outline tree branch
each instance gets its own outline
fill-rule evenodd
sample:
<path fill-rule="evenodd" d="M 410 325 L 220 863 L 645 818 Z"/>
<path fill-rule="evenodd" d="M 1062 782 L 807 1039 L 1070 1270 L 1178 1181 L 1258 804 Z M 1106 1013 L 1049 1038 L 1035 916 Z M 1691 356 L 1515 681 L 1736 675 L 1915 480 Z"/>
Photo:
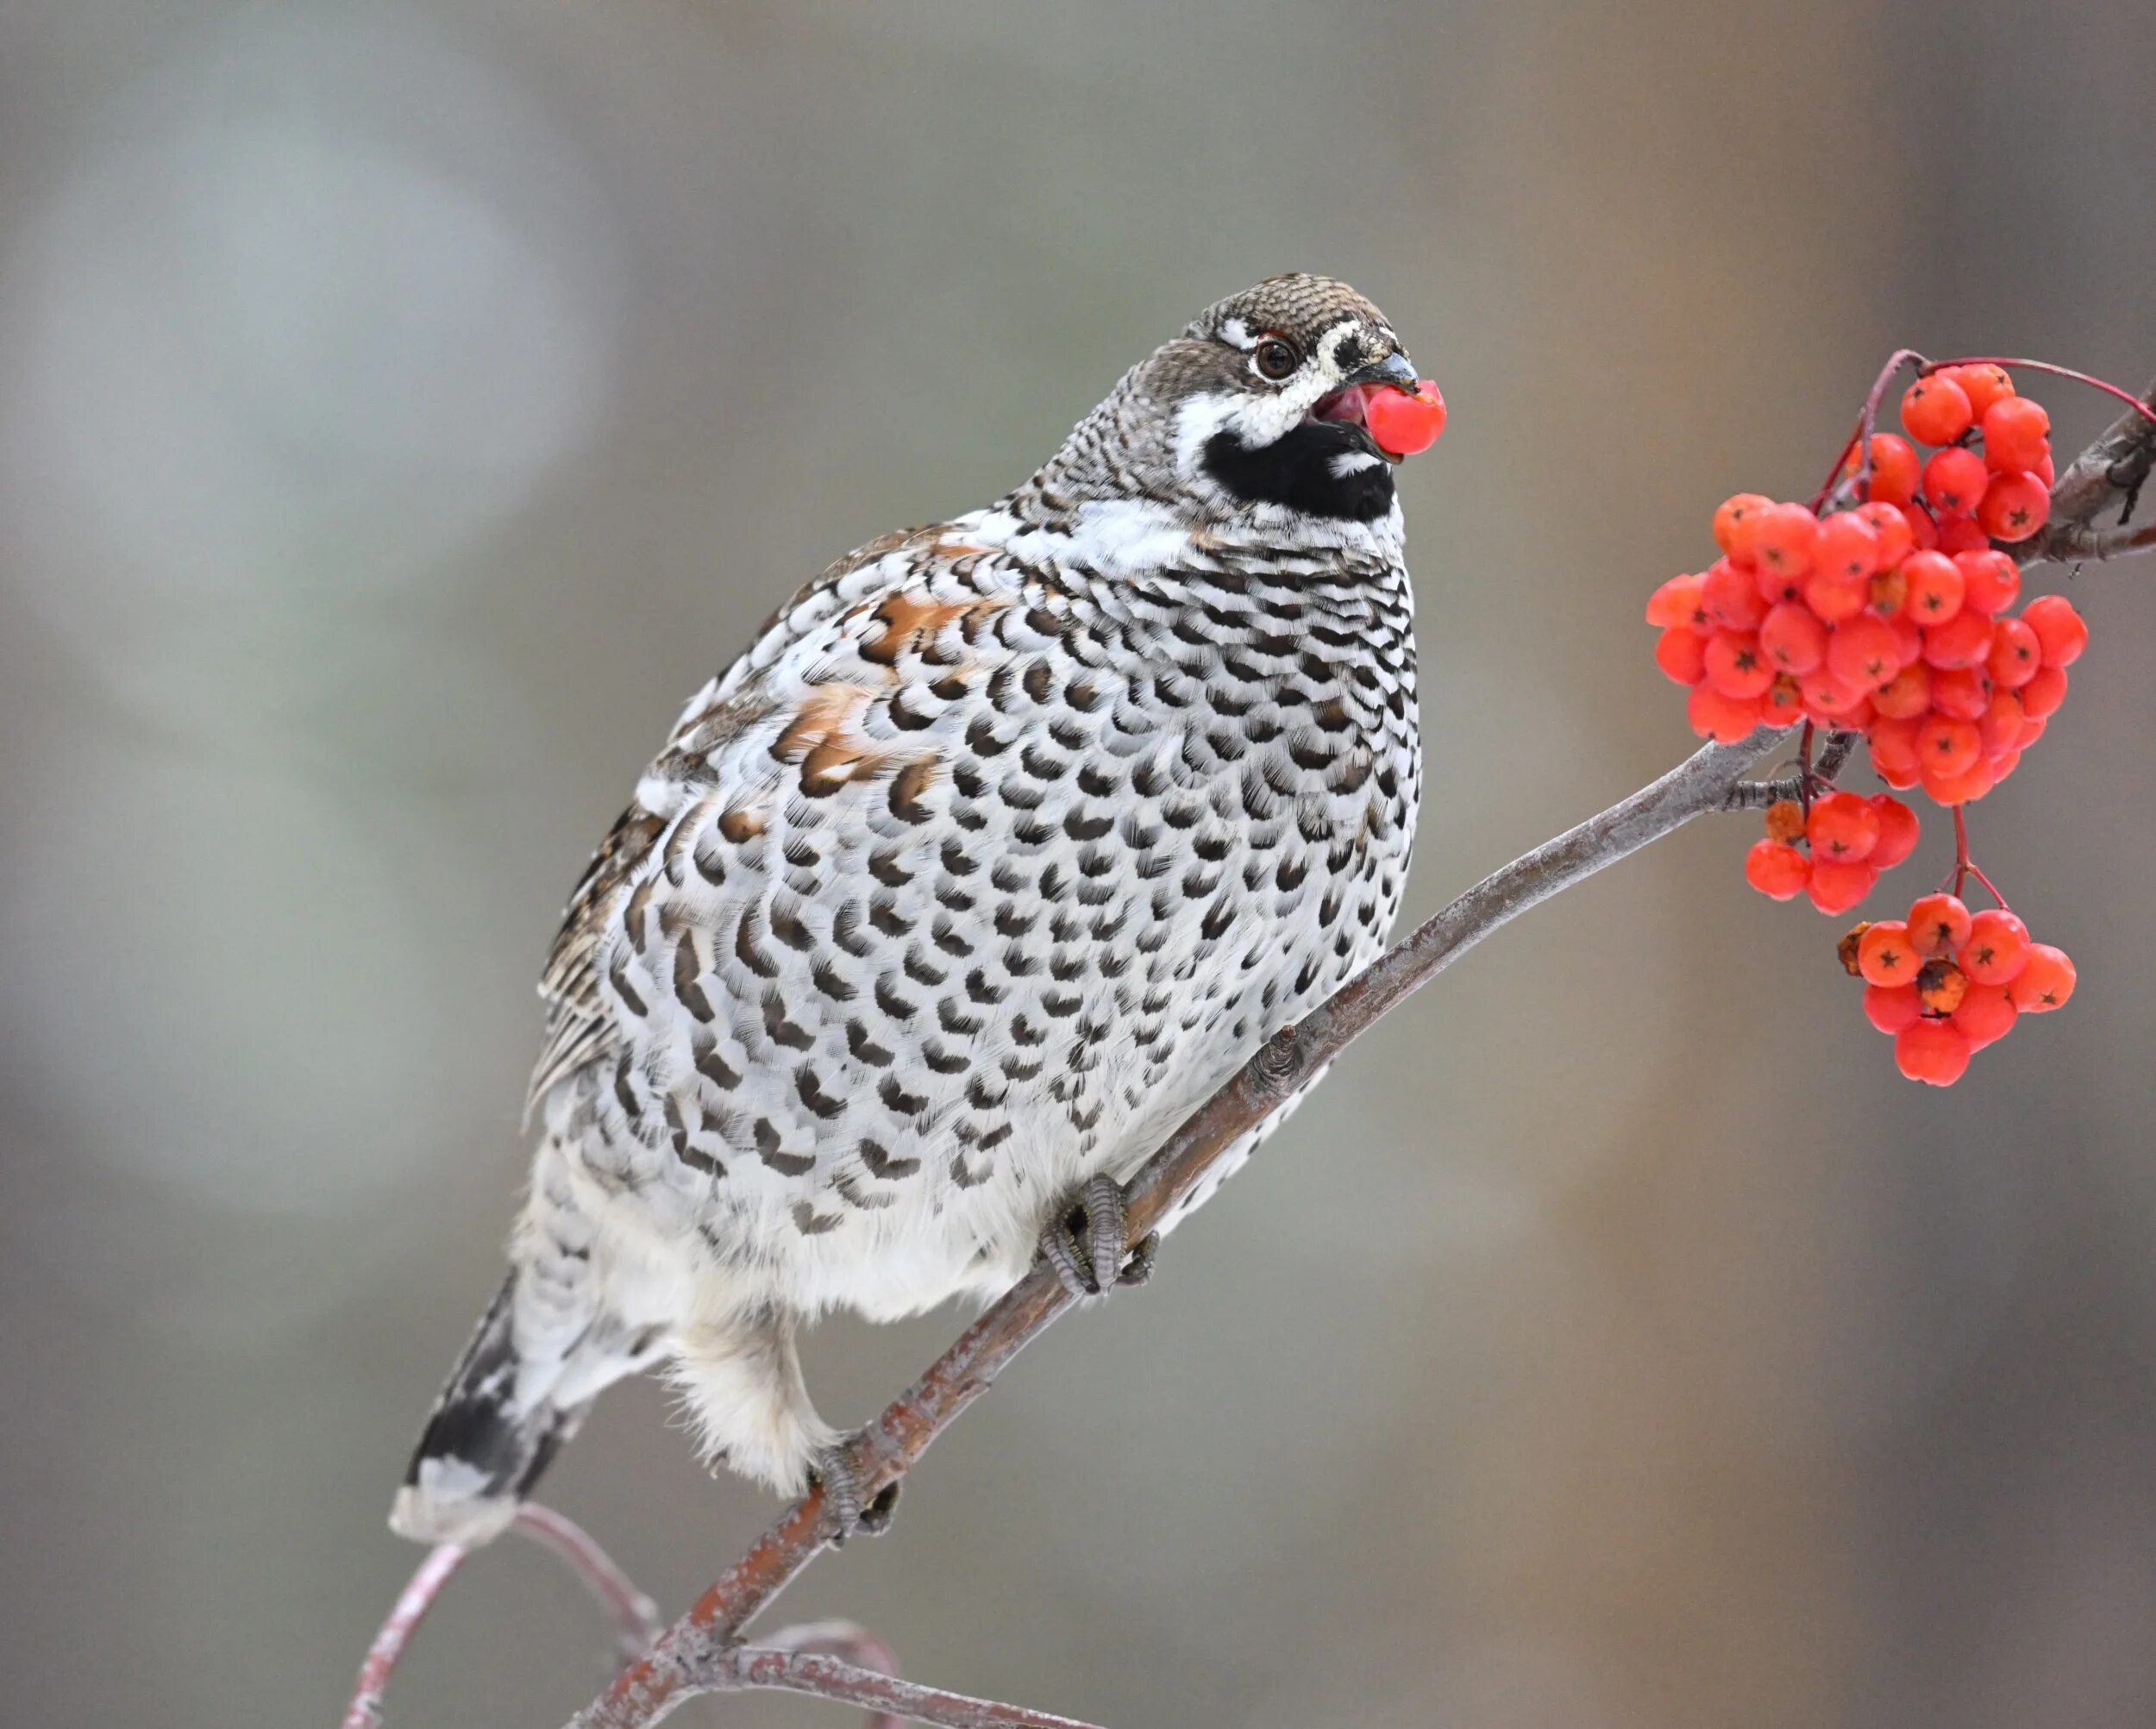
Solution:
<path fill-rule="evenodd" d="M 871 1726 L 907 1721 L 938 1726 L 944 1729 L 1094 1729 L 1077 1720 L 943 1691 L 855 1664 L 819 1650 L 793 1651 L 769 1645 L 730 1645 L 711 1653 L 706 1665 L 715 1690 L 776 1688 L 869 1707 Z"/>
<path fill-rule="evenodd" d="M 1491 874 L 1440 911 L 1300 1023 L 1279 1031 L 1234 1077 L 1188 1118 L 1127 1185 L 1129 1222 L 1133 1238 L 1153 1229 L 1186 1203 L 1222 1155 L 1383 1017 L 1482 939 L 1536 905 L 1706 813 L 1756 807 L 1796 793 L 1795 776 L 1762 782 L 1744 777 L 1783 743 L 1783 733 L 1764 730 L 1733 746 L 1707 745 L 1655 782 Z M 749 1683 L 733 1678 L 742 1630 L 830 1543 L 818 1488 L 798 1502 L 572 1725 L 569 1729 L 646 1729 L 694 1694 Z M 1037 1266 L 984 1313 L 852 1444 L 853 1460 L 864 1498 L 899 1479 L 1017 1354 L 1073 1304 L 1047 1269 Z M 2059 476 L 2046 531 L 2014 550 L 2018 559 L 2099 558 L 2143 548 L 2143 534 L 2092 533 L 2088 525 L 2105 509 L 2128 504 L 2156 462 L 2156 428 L 2144 415 L 2127 412 Z M 1022 1715 L 924 1721 L 991 1724 L 1061 1724 L 1061 1720 Z M 1852 748 L 1837 735 L 1821 762 L 1830 776 Z"/>

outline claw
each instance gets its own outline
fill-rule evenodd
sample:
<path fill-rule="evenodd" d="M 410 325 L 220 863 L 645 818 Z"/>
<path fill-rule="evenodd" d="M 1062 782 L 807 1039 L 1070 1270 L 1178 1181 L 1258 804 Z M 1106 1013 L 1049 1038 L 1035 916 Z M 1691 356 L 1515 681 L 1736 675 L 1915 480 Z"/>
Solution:
<path fill-rule="evenodd" d="M 1097 1297 L 1119 1285 L 1138 1285 L 1150 1277 L 1157 1237 L 1151 1233 L 1135 1246 L 1129 1244 L 1126 1202 L 1120 1186 L 1105 1174 L 1092 1177 L 1068 1206 L 1059 1210 L 1042 1233 L 1040 1252 L 1067 1291 L 1076 1299 Z"/>
<path fill-rule="evenodd" d="M 851 1535 L 881 1536 L 888 1529 L 898 1501 L 900 1485 L 897 1481 L 887 1485 L 872 1498 L 864 1500 L 858 1474 L 852 1462 L 849 1438 L 818 1450 L 812 1474 L 824 1490 L 824 1509 L 834 1546 L 842 1546 Z"/>

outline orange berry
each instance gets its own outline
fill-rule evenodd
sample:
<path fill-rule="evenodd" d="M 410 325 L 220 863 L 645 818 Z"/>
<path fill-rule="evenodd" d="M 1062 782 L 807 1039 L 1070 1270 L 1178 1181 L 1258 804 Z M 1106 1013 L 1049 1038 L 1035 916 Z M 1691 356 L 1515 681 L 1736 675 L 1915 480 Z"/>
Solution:
<path fill-rule="evenodd" d="M 1944 955 L 1959 948 L 1969 939 L 1972 918 L 1965 904 L 1955 895 L 1938 893 L 1921 897 L 1912 904 L 1905 922 L 1920 954 L 1927 957 Z"/>
<path fill-rule="evenodd" d="M 1891 680 L 1901 667 L 1896 636 L 1886 622 L 1868 613 L 1861 613 L 1836 625 L 1827 643 L 1827 667 L 1843 683 L 1867 690 Z"/>
<path fill-rule="evenodd" d="M 1877 713 L 1891 718 L 1916 720 L 1927 714 L 1931 707 L 1932 670 L 1921 661 L 1904 667 L 1873 692 L 1872 698 Z"/>
<path fill-rule="evenodd" d="M 2018 696 L 2011 691 L 1995 691 L 1977 723 L 1985 755 L 1993 761 L 2010 752 L 2018 752 L 2026 716 Z"/>
<path fill-rule="evenodd" d="M 1768 659 L 1780 669 L 1799 675 L 1814 670 L 1824 662 L 1827 643 L 1827 630 L 1808 607 L 1797 603 L 1786 603 L 1771 607 L 1759 628 L 1758 642 Z"/>
<path fill-rule="evenodd" d="M 1914 811 L 1904 803 L 1885 793 L 1872 795 L 1870 801 L 1880 822 L 1880 836 L 1866 861 L 1881 871 L 1898 866 L 1912 853 L 1921 836 L 1921 825 Z"/>
<path fill-rule="evenodd" d="M 1952 377 L 1970 400 L 1973 414 L 1979 422 L 1995 403 L 2015 393 L 2010 375 L 2002 366 L 1986 363 L 1942 368 L 1941 375 Z"/>
<path fill-rule="evenodd" d="M 1921 1005 L 1913 982 L 1891 986 L 1867 985 L 1863 994 L 1863 1009 L 1874 1028 L 1882 1032 L 1891 1036 L 1915 1024 L 1921 1018 Z"/>
<path fill-rule="evenodd" d="M 1936 549 L 1952 556 L 1965 551 L 1982 551 L 1990 548 L 1990 539 L 1971 514 L 1941 514 L 1938 521 Z"/>
<path fill-rule="evenodd" d="M 1970 1059 L 1970 1044 L 1965 1034 L 1946 1021 L 1921 1019 L 1896 1034 L 1895 1051 L 1897 1067 L 1905 1078 L 1941 1087 L 1952 1085 L 1965 1073 Z"/>
<path fill-rule="evenodd" d="M 1897 792 L 1911 790 L 1921 786 L 1921 771 L 1916 767 L 1885 766 L 1877 765 L 1875 759 L 1875 767 L 1881 780 L 1890 788 Z"/>
<path fill-rule="evenodd" d="M 1921 628 L 1904 611 L 1890 616 L 1887 622 L 1895 633 L 1897 656 L 1904 667 L 1923 660 L 1924 639 Z"/>
<path fill-rule="evenodd" d="M 1725 554 L 1733 556 L 1738 554 L 1738 529 L 1745 519 L 1770 506 L 1773 501 L 1758 493 L 1744 492 L 1730 496 L 1716 509 L 1713 520 L 1713 534 L 1717 545 Z"/>
<path fill-rule="evenodd" d="M 1882 830 L 1878 814 L 1865 797 L 1845 791 L 1835 791 L 1813 801 L 1805 831 L 1814 859 L 1852 862 L 1867 859 L 1877 843 Z"/>
<path fill-rule="evenodd" d="M 1966 579 L 1953 559 L 1940 552 L 1915 552 L 1905 560 L 1901 570 L 1906 583 L 1905 610 L 1922 625 L 1928 626 L 1946 623 L 1963 608 Z"/>
<path fill-rule="evenodd" d="M 2015 748 L 1994 755 L 1989 760 L 1988 766 L 1990 771 L 1994 787 L 2002 783 L 2019 767 L 2023 754 L 2020 748 Z"/>
<path fill-rule="evenodd" d="M 1752 573 L 1720 559 L 1702 576 L 1702 605 L 1710 621 L 1728 630 L 1756 630 L 1768 610 L 1768 603 L 1759 592 Z"/>
<path fill-rule="evenodd" d="M 1988 680 L 1983 673 L 1971 667 L 1934 671 L 1931 682 L 1932 707 L 1935 711 L 1952 718 L 1980 722 L 1989 705 L 1990 692 Z"/>
<path fill-rule="evenodd" d="M 1425 378 L 1413 393 L 1395 387 L 1365 392 L 1365 429 L 1383 451 L 1395 458 L 1417 454 L 1434 443 L 1445 428 L 1448 410 L 1435 381 Z"/>
<path fill-rule="evenodd" d="M 1702 600 L 1703 577 L 1696 574 L 1679 574 L 1662 583 L 1651 594 L 1645 607 L 1645 623 L 1662 629 L 1682 625 L 1698 628 L 1708 622 Z"/>
<path fill-rule="evenodd" d="M 1873 529 L 1877 548 L 1877 567 L 1883 571 L 1896 567 L 1915 547 L 1906 517 L 1894 502 L 1872 502 L 1859 505 L 1852 513 Z M 1912 496 L 1917 472 L 1914 454 L 1910 454 L 1908 471 Z"/>
<path fill-rule="evenodd" d="M 1795 848 L 1779 841 L 1768 839 L 1756 842 L 1747 852 L 1744 867 L 1745 880 L 1753 888 L 1776 900 L 1788 900 L 1806 891 L 1813 869 L 1812 861 Z"/>
<path fill-rule="evenodd" d="M 1760 699 L 1762 723 L 1767 726 L 1779 728 L 1789 726 L 1806 717 L 1801 687 L 1794 675 L 1784 673 L 1777 674 Z"/>
<path fill-rule="evenodd" d="M 1846 722 L 1858 707 L 1867 700 L 1867 692 L 1860 686 L 1849 686 L 1825 665 L 1799 677 L 1799 684 L 1808 712 L 1839 724 Z"/>
<path fill-rule="evenodd" d="M 1900 921 L 1880 921 L 1866 928 L 1858 943 L 1856 955 L 1859 975 L 1871 984 L 1884 987 L 1914 983 L 1920 966 L 1906 924 Z"/>
<path fill-rule="evenodd" d="M 1814 573 L 1806 579 L 1803 587 L 1803 601 L 1816 616 L 1829 623 L 1836 623 L 1852 617 L 1867 608 L 1871 597 L 1871 585 L 1866 579 L 1852 579 L 1831 573 Z"/>
<path fill-rule="evenodd" d="M 1971 983 L 1949 1021 L 1967 1037 L 1972 1052 L 1996 1042 L 2012 1030 L 2019 1013 L 2006 986 Z"/>
<path fill-rule="evenodd" d="M 1987 659 L 1987 669 L 1995 685 L 2006 689 L 2018 689 L 2034 678 L 2042 665 L 2040 642 L 2033 629 L 2021 618 L 2001 618 L 1996 623 L 1991 649 Z"/>
<path fill-rule="evenodd" d="M 1771 804 L 1764 813 L 1764 827 L 1767 838 L 1791 845 L 1804 836 L 1806 826 L 1806 817 L 1802 805 L 1795 799 L 1781 799 Z"/>
<path fill-rule="evenodd" d="M 1893 433 L 1877 433 L 1870 444 L 1871 471 L 1865 490 L 1869 500 L 1888 506 L 1907 505 L 1914 501 L 1921 477 L 1921 463 L 1914 447 L 1905 439 Z"/>
<path fill-rule="evenodd" d="M 1970 428 L 1974 416 L 1970 400 L 1958 383 L 1940 374 L 1921 378 L 1905 390 L 1900 406 L 1901 421 L 1911 436 L 1921 442 L 1935 445 L 1951 444 Z"/>
<path fill-rule="evenodd" d="M 2040 722 L 2057 711 L 2065 698 L 2068 689 L 2068 676 L 2061 667 L 2046 665 L 2021 686 L 2018 692 L 2026 714 Z"/>
<path fill-rule="evenodd" d="M 1851 579 L 1869 579 L 1879 567 L 1879 547 L 1877 535 L 1864 518 L 1853 511 L 1833 515 L 1819 523 L 1812 550 L 1811 567 L 1814 572 L 1834 574 Z"/>
<path fill-rule="evenodd" d="M 1716 630 L 1707 639 L 1703 656 L 1705 678 L 1722 695 L 1736 698 L 1755 698 L 1764 695 L 1773 680 L 1776 670 L 1762 652 L 1757 633 Z"/>
<path fill-rule="evenodd" d="M 1936 1015 L 1951 1014 L 1959 1005 L 1969 986 L 1967 977 L 1952 961 L 1935 956 L 1924 962 L 1915 980 L 1921 1001 L 1927 1011 Z"/>
<path fill-rule="evenodd" d="M 1654 648 L 1654 658 L 1659 668 L 1673 681 L 1688 686 L 1697 682 L 1704 674 L 1707 637 L 1686 625 L 1674 625 L 1663 631 Z"/>
<path fill-rule="evenodd" d="M 1868 586 L 1868 607 L 1875 615 L 1886 619 L 1902 615 L 1908 598 L 1908 584 L 1905 572 L 1899 567 L 1875 573 Z"/>
<path fill-rule="evenodd" d="M 1956 447 L 1936 451 L 1923 466 L 1922 479 L 1924 496 L 1938 511 L 1961 517 L 1972 514 L 1983 497 L 1990 477 L 1981 457 L 1967 449 Z"/>
<path fill-rule="evenodd" d="M 1995 474 L 1984 491 L 1975 514 L 1984 532 L 1995 540 L 2013 543 L 2027 540 L 2042 529 L 2048 518 L 2049 488 L 2034 473 L 2024 470 Z"/>
<path fill-rule="evenodd" d="M 2027 963 L 2030 944 L 2026 925 L 2018 917 L 2002 909 L 1988 909 L 1973 915 L 1970 937 L 1956 951 L 1956 962 L 1971 980 L 1980 984 L 2002 985 L 2012 982 Z"/>
<path fill-rule="evenodd" d="M 2039 639 L 2043 666 L 2063 668 L 2078 660 L 2086 647 L 2089 633 L 2085 620 L 2063 595 L 2051 594 L 2037 598 L 2025 608 L 2021 617 Z"/>
<path fill-rule="evenodd" d="M 1820 524 L 1811 511 L 1800 504 L 1774 504 L 1761 511 L 1754 546 L 1754 558 L 1760 567 L 1789 577 L 1801 577 L 1810 570 Z"/>
<path fill-rule="evenodd" d="M 1920 719 L 1891 714 L 1882 709 L 1866 736 L 1875 767 L 1883 777 L 1898 774 L 1914 777 L 1918 771 L 1921 759 L 1918 743 Z"/>
<path fill-rule="evenodd" d="M 2021 1012 L 2041 1013 L 2064 1005 L 2074 991 L 2077 975 L 2074 964 L 2063 949 L 2049 944 L 2031 943 L 2025 966 L 2009 987 L 2016 1007 Z"/>
<path fill-rule="evenodd" d="M 1945 774 L 1927 767 L 1921 773 L 1921 781 L 1926 795 L 1944 807 L 1974 803 L 1987 796 L 1996 783 L 1996 775 L 1988 760 L 1980 758 L 1965 769 L 1956 774 Z"/>
<path fill-rule="evenodd" d="M 1729 697 L 1718 691 L 1704 679 L 1691 688 L 1687 703 L 1688 721 L 1696 734 L 1726 744 L 1733 744 L 1747 737 L 1760 724 L 1760 705 L 1758 697 L 1745 699 Z"/>
<path fill-rule="evenodd" d="M 2033 470 L 2049 453 L 2049 417 L 2040 404 L 2021 396 L 2009 396 L 1994 404 L 1981 415 L 1986 464 L 1996 474 Z"/>
<path fill-rule="evenodd" d="M 1976 726 L 1967 721 L 1936 715 L 1920 725 L 1917 742 L 1920 760 L 1927 774 L 1950 777 L 1964 774 L 1981 758 L 1981 736 Z"/>
<path fill-rule="evenodd" d="M 1869 863 L 1840 861 L 1827 858 L 1814 856 L 1808 891 L 1809 897 L 1820 911 L 1833 917 L 1849 911 L 1863 900 L 1876 883 L 1878 874 Z"/>
<path fill-rule="evenodd" d="M 1994 630 L 1993 621 L 1981 613 L 1965 608 L 1943 623 L 1927 629 L 1924 636 L 1924 659 L 1935 667 L 1946 670 L 1980 666 L 1988 659 Z"/>
<path fill-rule="evenodd" d="M 1994 549 L 1955 554 L 1954 563 L 1964 577 L 1964 607 L 1994 617 L 2009 609 L 2018 598 L 2021 586 L 2020 568 L 2010 557 Z"/>
<path fill-rule="evenodd" d="M 1939 540 L 1937 527 L 1933 517 L 1921 506 L 1912 502 L 1900 507 L 1906 524 L 1911 533 L 1913 548 L 1920 550 L 1936 549 Z"/>

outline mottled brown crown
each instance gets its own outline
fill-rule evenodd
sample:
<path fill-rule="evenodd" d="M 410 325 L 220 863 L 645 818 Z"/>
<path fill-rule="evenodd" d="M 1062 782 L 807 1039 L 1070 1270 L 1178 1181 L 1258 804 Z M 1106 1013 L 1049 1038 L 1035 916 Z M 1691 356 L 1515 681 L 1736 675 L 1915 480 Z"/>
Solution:
<path fill-rule="evenodd" d="M 1306 351 L 1319 335 L 1346 319 L 1353 319 L 1391 335 L 1390 323 L 1376 305 L 1351 285 L 1334 279 L 1300 272 L 1276 275 L 1209 307 L 1187 327 L 1186 336 L 1219 340 L 1238 325 L 1249 340 L 1267 333 L 1287 337 Z"/>

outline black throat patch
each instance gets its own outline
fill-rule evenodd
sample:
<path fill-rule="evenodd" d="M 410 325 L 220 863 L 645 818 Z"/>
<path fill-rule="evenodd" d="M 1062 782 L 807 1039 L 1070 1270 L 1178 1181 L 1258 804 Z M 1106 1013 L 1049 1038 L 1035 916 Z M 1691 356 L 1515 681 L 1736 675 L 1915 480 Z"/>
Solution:
<path fill-rule="evenodd" d="M 1334 459 L 1352 452 L 1375 455 L 1375 447 L 1360 428 L 1346 422 L 1304 420 L 1269 445 L 1250 449 L 1228 430 L 1216 434 L 1206 443 L 1202 462 L 1207 474 L 1244 503 L 1273 503 L 1305 515 L 1368 522 L 1386 515 L 1395 494 L 1391 464 L 1382 457 L 1343 476 L 1333 473 Z"/>

